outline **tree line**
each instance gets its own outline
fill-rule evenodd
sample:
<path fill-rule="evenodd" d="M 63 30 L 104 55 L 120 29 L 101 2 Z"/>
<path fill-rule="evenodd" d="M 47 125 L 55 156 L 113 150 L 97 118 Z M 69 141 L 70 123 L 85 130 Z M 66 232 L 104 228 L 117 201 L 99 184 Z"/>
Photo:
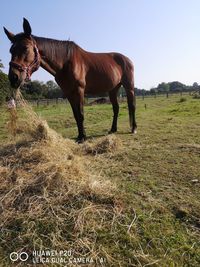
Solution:
<path fill-rule="evenodd" d="M 36 80 L 30 81 L 24 84 L 21 88 L 22 93 L 25 98 L 29 100 L 48 99 L 62 98 L 62 92 L 59 86 L 55 82 L 51 81 L 47 81 L 46 83 Z M 143 89 L 135 88 L 136 95 L 152 95 L 166 93 L 170 93 L 196 91 L 200 91 L 200 86 L 196 81 L 190 86 L 184 84 L 177 81 L 167 83 L 163 82 L 156 87 L 149 90 Z M 3 73 L 3 65 L 0 59 L 0 104 L 5 101 L 6 97 L 9 96 L 10 90 L 10 86 L 7 74 Z M 119 95 L 126 96 L 125 90 L 122 86 L 119 91 Z M 104 94 L 99 96 L 105 96 Z"/>
<path fill-rule="evenodd" d="M 152 95 L 166 93 L 170 93 L 187 92 L 200 91 L 200 84 L 199 86 L 197 82 L 195 82 L 191 85 L 186 85 L 182 83 L 177 81 L 172 81 L 174 82 L 169 82 L 167 83 L 163 82 L 159 84 L 158 85 L 158 86 L 149 90 L 141 89 L 136 88 L 136 95 Z"/>

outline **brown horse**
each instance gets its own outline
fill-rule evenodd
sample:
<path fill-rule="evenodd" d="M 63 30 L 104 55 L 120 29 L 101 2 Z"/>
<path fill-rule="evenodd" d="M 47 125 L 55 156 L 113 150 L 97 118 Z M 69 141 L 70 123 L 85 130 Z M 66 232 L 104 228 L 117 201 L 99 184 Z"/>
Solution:
<path fill-rule="evenodd" d="M 23 25 L 24 32 L 15 35 L 4 28 L 5 33 L 12 43 L 10 50 L 12 56 L 11 58 L 9 72 L 9 79 L 12 87 L 16 89 L 26 80 L 30 78 L 32 73 L 37 70 L 40 66 L 53 75 L 56 81 L 63 91 L 63 96 L 68 99 L 71 105 L 78 129 L 78 135 L 77 142 L 83 142 L 86 137 L 84 126 L 84 120 L 83 107 L 85 94 L 98 94 L 104 92 L 108 92 L 111 103 L 112 103 L 114 116 L 110 133 L 117 132 L 117 120 L 119 111 L 119 107 L 117 99 L 117 93 L 122 84 L 126 90 L 131 130 L 132 134 L 136 132 L 135 109 L 134 80 L 133 74 L 134 70 L 133 65 L 127 57 L 121 54 L 113 52 L 111 53 L 92 53 L 84 50 L 72 41 L 60 41 L 31 35 L 32 30 L 28 21 L 24 18 Z"/>

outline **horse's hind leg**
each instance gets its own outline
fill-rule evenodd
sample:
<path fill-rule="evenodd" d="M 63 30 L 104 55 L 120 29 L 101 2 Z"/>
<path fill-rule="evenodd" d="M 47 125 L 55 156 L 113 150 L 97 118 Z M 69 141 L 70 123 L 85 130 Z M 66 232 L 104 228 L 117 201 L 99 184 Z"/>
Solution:
<path fill-rule="evenodd" d="M 125 79 L 122 83 L 126 91 L 127 99 L 129 114 L 129 118 L 131 131 L 132 133 L 136 133 L 137 126 L 135 117 L 136 103 L 136 98 L 134 92 L 134 84 L 133 82 L 129 82 L 129 80 Z"/>
<path fill-rule="evenodd" d="M 120 83 L 119 85 L 118 85 L 111 91 L 109 93 L 110 102 L 111 102 L 113 109 L 113 119 L 111 129 L 109 132 L 109 133 L 113 133 L 117 131 L 117 122 L 119 110 L 119 106 L 117 98 L 117 94 L 119 89 L 121 85 Z"/>
<path fill-rule="evenodd" d="M 137 133 L 137 126 L 135 116 L 136 104 L 136 100 L 134 92 L 134 89 L 127 89 L 126 92 L 127 96 L 128 108 L 129 112 L 129 116 L 131 131 L 133 133 Z"/>

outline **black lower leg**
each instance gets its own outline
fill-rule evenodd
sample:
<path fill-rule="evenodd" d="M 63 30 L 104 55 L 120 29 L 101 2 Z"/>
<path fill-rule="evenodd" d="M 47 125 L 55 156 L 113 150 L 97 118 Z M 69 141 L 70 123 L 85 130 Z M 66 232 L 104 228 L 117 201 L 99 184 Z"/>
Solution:
<path fill-rule="evenodd" d="M 109 133 L 113 133 L 117 131 L 117 123 L 119 110 L 119 106 L 117 96 L 117 94 L 121 84 L 118 84 L 113 90 L 109 92 L 109 96 L 111 104 L 112 104 L 113 112 L 113 119 L 111 129 L 109 132 Z"/>
<path fill-rule="evenodd" d="M 136 101 L 135 97 L 134 92 L 133 90 L 126 90 L 127 96 L 128 107 L 129 113 L 130 126 L 131 130 L 132 133 L 136 133 L 137 126 L 135 116 L 136 105 Z"/>
<path fill-rule="evenodd" d="M 113 133 L 117 131 L 117 122 L 119 110 L 119 104 L 117 103 L 112 104 L 113 106 L 113 115 L 114 113 L 113 117 L 112 126 L 110 132 L 111 133 Z"/>
<path fill-rule="evenodd" d="M 134 133 L 136 132 L 137 126 L 135 116 L 135 105 L 131 102 L 132 103 L 128 102 L 129 116 L 130 122 L 131 132 Z"/>
<path fill-rule="evenodd" d="M 78 132 L 78 136 L 76 141 L 79 143 L 81 143 L 85 141 L 86 140 L 86 136 L 84 126 L 84 118 L 83 111 L 79 108 L 81 107 L 72 105 L 72 108 L 75 119 L 77 124 Z"/>

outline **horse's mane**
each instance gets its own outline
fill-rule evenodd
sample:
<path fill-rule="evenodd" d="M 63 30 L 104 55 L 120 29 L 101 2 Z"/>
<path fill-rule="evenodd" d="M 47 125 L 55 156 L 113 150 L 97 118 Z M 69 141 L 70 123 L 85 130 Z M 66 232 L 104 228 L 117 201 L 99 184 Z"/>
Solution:
<path fill-rule="evenodd" d="M 63 41 L 47 38 L 42 37 L 32 36 L 35 40 L 40 48 L 41 49 L 45 51 L 45 53 L 48 57 L 50 59 L 54 61 L 56 59 L 70 58 L 70 57 L 79 46 L 74 42 L 72 41 Z"/>
<path fill-rule="evenodd" d="M 49 38 L 34 36 L 33 34 L 31 37 L 35 40 L 40 49 L 45 51 L 46 56 L 51 60 L 53 61 L 58 60 L 63 60 L 63 58 L 65 58 L 69 59 L 72 54 L 73 56 L 74 51 L 79 48 L 80 49 L 81 49 L 75 42 L 67 40 L 68 41 L 62 41 Z M 14 42 L 19 41 L 17 40 L 22 40 L 27 37 L 26 36 L 24 33 L 20 33 L 14 36 Z"/>

